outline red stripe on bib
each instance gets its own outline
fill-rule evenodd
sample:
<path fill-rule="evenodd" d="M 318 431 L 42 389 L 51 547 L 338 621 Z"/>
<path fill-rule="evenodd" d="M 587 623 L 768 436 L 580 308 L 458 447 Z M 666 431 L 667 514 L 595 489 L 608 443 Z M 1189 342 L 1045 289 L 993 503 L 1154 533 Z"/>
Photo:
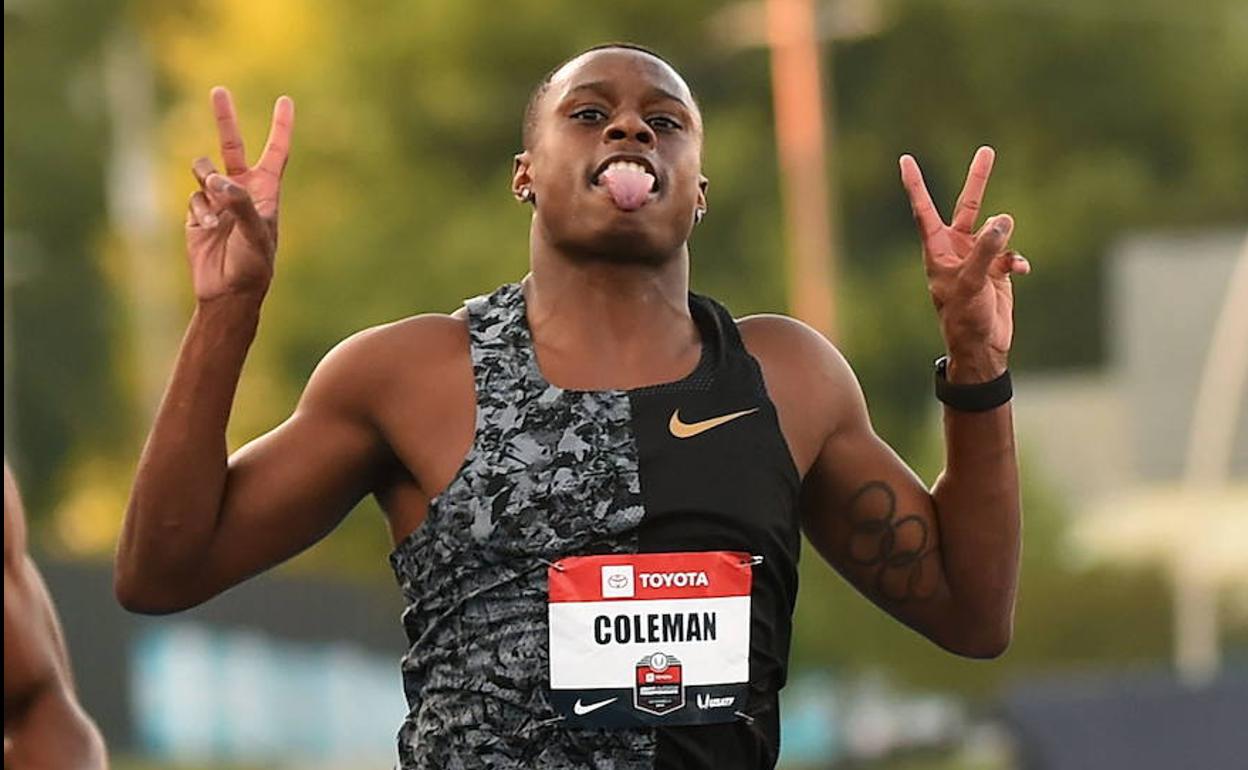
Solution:
<path fill-rule="evenodd" d="M 750 595 L 752 582 L 751 555 L 743 552 L 710 551 L 642 554 L 617 554 L 569 557 L 560 560 L 548 569 L 550 602 L 707 598 Z"/>

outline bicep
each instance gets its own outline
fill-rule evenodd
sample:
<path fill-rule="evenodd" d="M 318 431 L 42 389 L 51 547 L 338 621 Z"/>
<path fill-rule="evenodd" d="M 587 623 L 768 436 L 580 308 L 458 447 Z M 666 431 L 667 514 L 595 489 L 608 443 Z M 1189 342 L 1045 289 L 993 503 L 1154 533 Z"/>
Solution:
<path fill-rule="evenodd" d="M 385 455 L 385 445 L 361 404 L 376 394 L 358 393 L 359 379 L 352 376 L 352 357 L 331 353 L 314 373 L 294 414 L 277 428 L 243 446 L 230 457 L 218 520 L 201 577 L 201 590 L 209 596 L 296 555 L 327 535 L 373 487 L 374 477 Z"/>
<path fill-rule="evenodd" d="M 863 593 L 890 612 L 906 604 L 932 598 L 939 592 L 940 558 L 938 546 L 939 532 L 931 498 L 921 481 L 887 445 L 870 431 L 833 437 L 822 450 L 802 487 L 802 524 L 809 539 L 826 560 Z"/>
<path fill-rule="evenodd" d="M 945 581 L 940 548 L 940 530 L 933 500 L 923 482 L 873 430 L 857 381 L 847 364 L 843 364 L 832 391 L 841 395 L 836 420 L 803 483 L 801 508 L 804 532 L 821 556 L 863 595 L 897 619 L 930 638 L 937 639 L 948 616 L 949 590 Z"/>

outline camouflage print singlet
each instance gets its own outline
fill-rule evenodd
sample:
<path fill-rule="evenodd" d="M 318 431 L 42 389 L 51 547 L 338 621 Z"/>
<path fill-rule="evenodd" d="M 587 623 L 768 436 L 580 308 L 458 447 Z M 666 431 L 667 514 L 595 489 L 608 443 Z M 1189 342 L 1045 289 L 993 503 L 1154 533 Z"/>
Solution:
<path fill-rule="evenodd" d="M 410 646 L 401 666 L 409 711 L 398 736 L 400 769 L 520 768 L 628 770 L 673 767 L 772 767 L 779 749 L 777 691 L 783 685 L 796 580 L 798 480 L 755 361 L 745 351 L 729 314 L 710 300 L 690 294 L 690 307 L 703 338 L 703 358 L 693 373 L 678 382 L 636 390 L 570 391 L 547 383 L 538 368 L 518 283 L 466 302 L 476 394 L 475 434 L 471 449 L 449 487 L 430 502 L 426 522 L 397 547 L 390 558 L 407 605 L 402 618 Z M 572 727 L 553 710 L 549 691 L 547 565 L 569 555 L 716 549 L 746 550 L 766 556 L 755 578 L 750 646 L 750 697 L 738 721 L 718 725 L 624 729 Z M 704 443 L 696 460 L 681 454 L 703 438 L 680 442 L 660 434 L 674 403 L 686 410 L 737 408 L 745 400 L 760 413 L 715 431 L 723 449 Z"/>

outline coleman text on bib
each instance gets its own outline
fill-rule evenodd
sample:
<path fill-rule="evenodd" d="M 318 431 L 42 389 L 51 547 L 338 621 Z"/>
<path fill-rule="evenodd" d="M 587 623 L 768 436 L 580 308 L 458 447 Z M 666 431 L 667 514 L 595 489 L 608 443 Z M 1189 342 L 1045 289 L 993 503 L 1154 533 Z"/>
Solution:
<path fill-rule="evenodd" d="M 549 568 L 550 696 L 554 710 L 579 726 L 612 727 L 694 724 L 733 721 L 744 704 L 749 679 L 751 558 L 746 552 L 695 552 L 597 555 L 564 558 Z"/>

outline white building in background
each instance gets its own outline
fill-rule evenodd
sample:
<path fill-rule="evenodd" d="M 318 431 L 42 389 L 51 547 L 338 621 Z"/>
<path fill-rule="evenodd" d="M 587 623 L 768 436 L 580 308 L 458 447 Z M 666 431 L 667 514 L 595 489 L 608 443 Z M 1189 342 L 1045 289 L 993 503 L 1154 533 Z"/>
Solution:
<path fill-rule="evenodd" d="M 1125 488 L 1146 484 L 1178 484 L 1183 476 L 1197 390 L 1215 324 L 1248 232 L 1135 236 L 1122 241 L 1108 260 L 1107 336 L 1109 363 L 1104 370 L 1070 374 L 1019 376 L 1017 384 L 1020 400 L 1016 418 L 1028 458 L 1072 500 L 1075 512 L 1083 513 L 1099 498 L 1115 496 Z M 1248 405 L 1239 409 L 1232 454 L 1231 478 L 1248 481 Z M 1248 392 L 1237 394 L 1244 404 Z"/>
<path fill-rule="evenodd" d="M 1017 417 L 1024 462 L 1061 491 L 1075 516 L 1074 539 L 1082 555 L 1094 559 L 1162 560 L 1172 568 L 1176 593 L 1176 643 L 1179 669 L 1193 682 L 1211 677 L 1217 666 L 1217 592 L 1228 587 L 1240 592 L 1241 610 L 1248 618 L 1248 282 L 1248 231 L 1145 234 L 1124 239 L 1112 252 L 1106 275 L 1108 364 L 1103 371 L 1019 377 Z M 1193 435 L 1205 435 L 1194 446 L 1215 451 L 1192 456 Z M 1206 390 L 1204 406 L 1198 407 L 1202 386 Z M 1198 408 L 1206 410 L 1196 430 Z"/>

